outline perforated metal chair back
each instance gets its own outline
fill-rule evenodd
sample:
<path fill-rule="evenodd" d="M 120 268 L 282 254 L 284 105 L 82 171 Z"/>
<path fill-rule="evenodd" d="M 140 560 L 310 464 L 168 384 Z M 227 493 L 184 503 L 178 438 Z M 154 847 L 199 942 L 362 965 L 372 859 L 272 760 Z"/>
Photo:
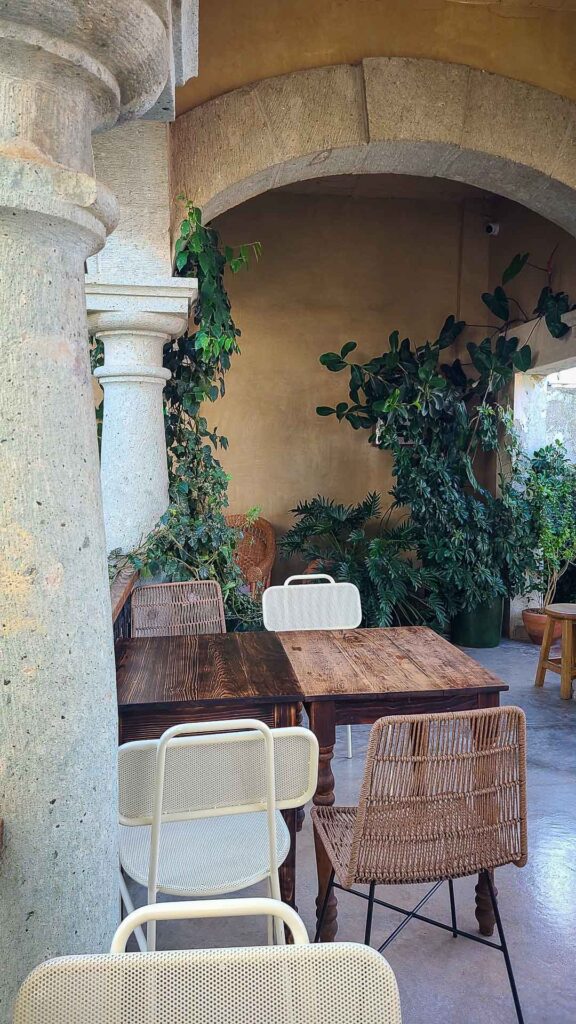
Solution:
<path fill-rule="evenodd" d="M 217 581 L 208 580 L 177 583 L 154 584 L 138 587 L 132 592 L 131 613 L 131 636 L 136 637 L 176 636 L 221 633 L 226 632 L 224 609 L 221 588 Z"/>
<path fill-rule="evenodd" d="M 178 736 L 170 740 L 165 751 L 164 782 L 162 796 L 162 821 L 184 820 L 211 814 L 241 813 L 265 808 L 267 796 L 267 768 L 265 742 L 263 734 L 253 731 Z M 298 727 L 272 729 L 276 808 L 283 809 L 302 806 L 314 793 L 317 779 L 318 749 L 316 738 L 309 730 Z M 118 749 L 120 823 L 135 826 L 151 824 L 157 785 L 156 766 L 160 739 L 127 742 Z M 195 728 L 217 728 L 219 723 L 205 723 Z"/>
<path fill-rule="evenodd" d="M 359 592 L 356 586 L 348 582 L 337 583 L 329 576 L 324 574 L 306 575 L 289 577 L 283 586 L 273 586 L 264 591 L 262 598 L 263 620 L 266 629 L 276 631 L 306 630 L 351 629 L 360 625 L 362 618 L 362 610 Z"/>
<path fill-rule="evenodd" d="M 527 860 L 525 718 L 523 711 L 515 706 L 453 713 L 382 718 L 372 726 L 360 799 L 353 826 L 349 865 L 340 872 L 346 885 L 356 882 L 410 883 L 465 876 L 511 862 L 521 867 Z M 335 820 L 324 825 L 328 832 L 342 828 Z"/>
<path fill-rule="evenodd" d="M 355 944 L 337 943 L 322 945 L 301 945 L 234 949 L 139 953 L 61 958 L 44 963 L 32 973 L 21 988 L 15 1007 L 14 1024 L 209 1024 L 393 1024 L 401 1024 L 399 997 L 394 975 L 386 960 L 373 949 Z"/>

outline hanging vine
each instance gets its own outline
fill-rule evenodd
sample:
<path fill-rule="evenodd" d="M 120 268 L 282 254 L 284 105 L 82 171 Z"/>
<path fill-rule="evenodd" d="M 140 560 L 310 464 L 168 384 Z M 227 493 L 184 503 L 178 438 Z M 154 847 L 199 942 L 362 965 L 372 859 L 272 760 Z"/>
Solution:
<path fill-rule="evenodd" d="M 193 579 L 217 579 L 222 588 L 227 616 L 238 626 L 259 624 L 260 610 L 249 595 L 233 556 L 240 533 L 225 522 L 228 478 L 217 457 L 217 449 L 226 449 L 229 441 L 215 429 L 210 429 L 202 410 L 204 403 L 215 401 L 225 393 L 225 374 L 230 367 L 232 355 L 239 352 L 240 331 L 234 321 L 224 279 L 226 268 L 235 273 L 248 267 L 251 257 L 259 259 L 262 246 L 257 242 L 235 248 L 223 246 L 218 231 L 202 224 L 201 211 L 183 196 L 186 212 L 175 247 L 177 276 L 198 279 L 198 297 L 194 317 L 195 329 L 164 346 L 163 364 L 172 374 L 164 390 L 164 410 L 169 480 L 170 505 L 157 526 L 128 560 L 145 576 L 159 576 L 171 582 Z"/>

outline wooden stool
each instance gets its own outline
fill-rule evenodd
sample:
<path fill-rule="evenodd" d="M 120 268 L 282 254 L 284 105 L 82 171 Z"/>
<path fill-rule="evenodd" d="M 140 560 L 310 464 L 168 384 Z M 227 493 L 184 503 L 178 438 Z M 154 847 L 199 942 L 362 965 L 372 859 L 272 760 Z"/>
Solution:
<path fill-rule="evenodd" d="M 561 678 L 560 693 L 561 698 L 568 700 L 572 698 L 572 682 L 576 675 L 576 665 L 574 661 L 574 628 L 576 624 L 576 604 L 551 604 L 544 609 L 547 618 L 535 681 L 535 686 L 540 687 L 544 685 L 545 672 L 549 670 L 559 674 Z M 561 654 L 559 658 L 550 658 L 549 653 L 553 638 L 554 625 L 559 619 L 562 623 Z"/>

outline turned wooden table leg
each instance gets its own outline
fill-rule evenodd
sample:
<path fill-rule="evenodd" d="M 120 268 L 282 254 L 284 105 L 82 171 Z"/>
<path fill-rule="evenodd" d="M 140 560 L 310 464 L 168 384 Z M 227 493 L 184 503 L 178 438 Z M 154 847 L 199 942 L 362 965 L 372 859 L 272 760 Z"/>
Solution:
<path fill-rule="evenodd" d="M 331 767 L 335 737 L 335 708 L 333 702 L 312 702 L 307 708 L 311 728 L 318 740 L 320 749 L 318 783 L 316 792 L 313 799 L 314 805 L 331 806 L 334 802 L 334 778 Z M 316 901 L 316 912 L 318 921 L 331 871 L 331 865 L 323 846 L 315 834 L 315 846 L 318 881 L 318 893 Z M 337 931 L 337 900 L 333 889 L 326 911 L 320 939 L 324 942 L 334 941 Z"/>
<path fill-rule="evenodd" d="M 280 888 L 282 901 L 297 910 L 295 899 L 296 859 L 296 809 L 289 809 L 281 812 L 288 827 L 290 834 L 290 850 L 285 860 L 279 869 Z"/>
<path fill-rule="evenodd" d="M 476 905 L 475 914 L 481 935 L 486 936 L 492 936 L 495 928 L 495 919 L 485 872 L 481 872 L 478 877 L 478 882 L 475 888 L 476 897 L 475 898 Z M 495 896 L 497 896 L 497 890 L 494 883 L 494 874 L 491 870 L 490 874 L 493 883 Z"/>
<path fill-rule="evenodd" d="M 296 815 L 296 830 L 298 833 L 302 829 L 305 816 L 305 807 L 297 808 Z M 297 726 L 302 726 L 303 710 L 303 705 L 300 701 L 297 705 L 296 716 L 296 722 Z"/>
<path fill-rule="evenodd" d="M 480 872 L 478 876 L 478 882 L 475 888 L 475 914 L 481 935 L 488 937 L 493 935 L 495 926 L 495 919 L 486 876 L 487 872 Z M 499 694 L 491 694 L 479 697 L 478 702 L 479 708 L 486 707 L 497 707 L 499 703 Z M 493 871 L 490 871 L 494 892 L 497 895 Z M 475 729 L 477 746 L 478 744 L 478 735 Z M 497 814 L 496 807 L 493 814 Z"/>

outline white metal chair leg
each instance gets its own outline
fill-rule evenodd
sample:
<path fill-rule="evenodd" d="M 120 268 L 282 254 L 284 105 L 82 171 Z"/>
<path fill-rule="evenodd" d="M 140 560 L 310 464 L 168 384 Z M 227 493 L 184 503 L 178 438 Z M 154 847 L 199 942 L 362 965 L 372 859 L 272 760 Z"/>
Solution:
<path fill-rule="evenodd" d="M 121 900 L 128 914 L 133 913 L 135 909 L 127 887 L 125 879 L 122 870 L 120 870 L 120 883 L 119 881 Z M 134 932 L 140 952 L 146 952 L 146 939 L 143 930 L 141 926 L 137 926 L 134 930 Z"/>
<path fill-rule="evenodd" d="M 346 726 L 347 734 L 347 753 L 346 755 L 349 760 L 353 757 L 352 738 L 352 729 L 350 725 Z"/>
<path fill-rule="evenodd" d="M 267 919 L 267 945 L 274 945 L 274 918 L 270 916 Z M 267 894 L 268 898 L 272 898 L 272 889 L 270 877 L 268 877 L 266 882 L 267 888 Z"/>
<path fill-rule="evenodd" d="M 146 949 L 151 952 L 156 950 L 156 921 L 152 919 L 148 921 L 146 928 Z M 157 900 L 157 894 L 155 890 L 148 889 L 148 894 L 147 905 L 150 906 L 155 905 Z"/>

